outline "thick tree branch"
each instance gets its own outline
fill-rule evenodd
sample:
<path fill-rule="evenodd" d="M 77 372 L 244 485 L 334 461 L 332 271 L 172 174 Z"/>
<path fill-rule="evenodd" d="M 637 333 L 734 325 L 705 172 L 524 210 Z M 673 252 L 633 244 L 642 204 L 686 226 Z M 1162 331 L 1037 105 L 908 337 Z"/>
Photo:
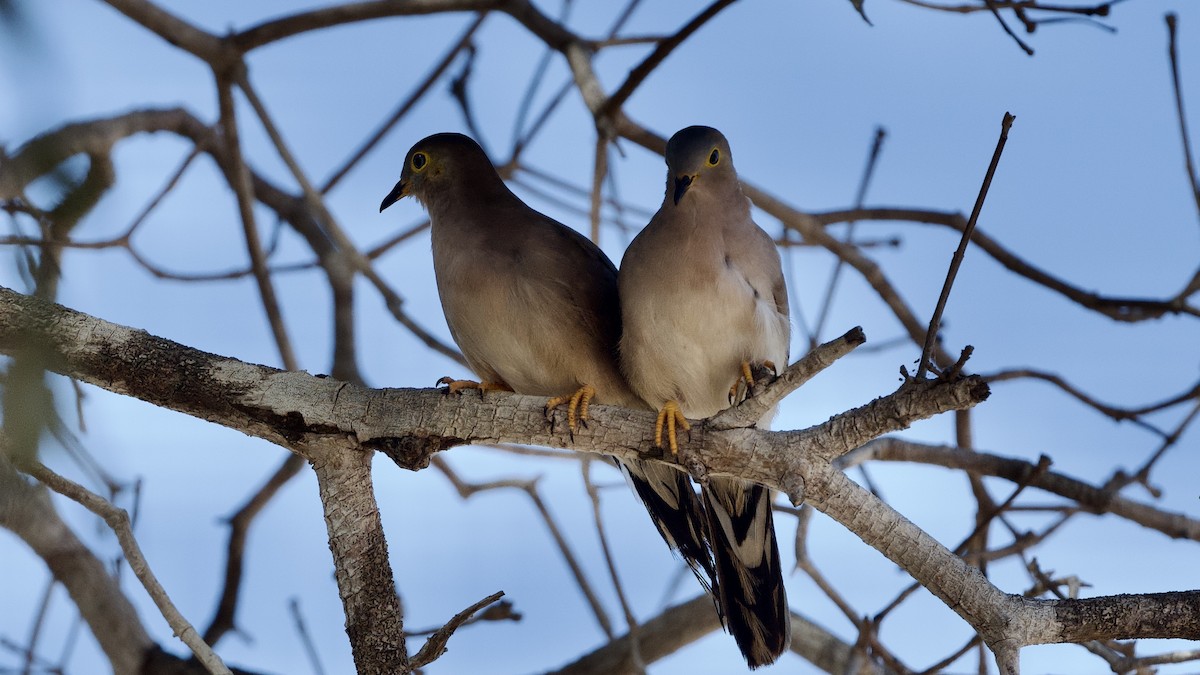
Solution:
<path fill-rule="evenodd" d="M 238 429 L 288 447 L 308 457 L 318 472 L 336 561 L 343 566 L 338 575 L 358 664 L 386 663 L 393 668 L 405 667 L 395 635 L 402 629 L 370 485 L 369 454 L 355 449 L 378 446 L 404 467 L 422 468 L 436 451 L 470 442 L 521 442 L 629 457 L 653 458 L 650 412 L 595 406 L 591 426 L 572 440 L 547 428 L 541 398 L 506 394 L 447 396 L 435 390 L 373 390 L 310 375 L 248 364 L 206 353 L 5 290 L 0 292 L 0 352 L 19 355 L 32 341 L 49 349 L 48 368 L 115 391 Z M 979 631 L 989 646 L 999 649 L 1056 641 L 1075 634 L 1063 628 L 1063 606 L 1004 594 L 961 559 L 829 464 L 833 459 L 874 438 L 943 411 L 968 408 L 987 397 L 987 388 L 977 377 L 907 382 L 895 393 L 805 430 L 772 433 L 750 428 L 719 429 L 702 422 L 681 446 L 680 461 L 702 479 L 711 474 L 737 475 L 785 491 L 794 501 L 802 498 L 840 522 L 905 569 Z M 1114 619 L 1107 625 L 1113 636 L 1196 637 L 1192 623 L 1173 620 L 1146 626 L 1123 598 L 1092 598 L 1092 606 L 1112 610 Z M 1140 602 L 1165 602 L 1168 609 L 1190 601 L 1196 593 L 1161 598 L 1141 595 Z"/>
<path fill-rule="evenodd" d="M 98 386 L 242 431 L 305 454 L 310 443 L 336 441 L 381 448 L 405 468 L 424 468 L 433 452 L 468 443 L 529 443 L 630 457 L 661 457 L 651 438 L 653 413 L 596 405 L 596 421 L 586 433 L 576 433 L 573 445 L 565 430 L 551 430 L 545 419 L 542 398 L 507 394 L 448 396 L 430 389 L 371 390 L 349 383 L 261 366 L 217 356 L 4 289 L 0 291 L 0 351 L 19 355 L 35 344 L 49 350 L 47 368 Z M 701 423 L 681 446 L 681 455 L 698 458 L 710 472 L 736 474 L 794 493 L 793 477 L 802 472 L 807 451 L 828 460 L 884 433 L 897 430 L 917 420 L 986 399 L 987 389 L 976 377 L 952 383 L 931 382 L 906 384 L 893 394 L 805 431 L 767 432 L 750 428 L 713 428 Z M 755 461 L 746 463 L 745 449 L 752 449 Z"/>
<path fill-rule="evenodd" d="M 371 480 L 371 453 L 347 451 L 354 449 L 346 443 L 318 442 L 305 445 L 316 476 L 325 515 L 336 578 L 346 617 L 345 628 L 351 644 L 356 670 L 361 675 L 387 675 L 410 672 L 402 618 L 380 517 Z"/>

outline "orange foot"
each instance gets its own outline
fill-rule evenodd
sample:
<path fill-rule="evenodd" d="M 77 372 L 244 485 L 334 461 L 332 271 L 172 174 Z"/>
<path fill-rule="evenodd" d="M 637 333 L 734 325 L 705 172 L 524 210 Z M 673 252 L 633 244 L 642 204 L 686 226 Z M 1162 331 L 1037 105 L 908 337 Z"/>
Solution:
<path fill-rule="evenodd" d="M 585 384 L 570 395 L 558 396 L 548 399 L 545 406 L 545 413 L 549 416 L 553 409 L 567 403 L 568 425 L 569 431 L 572 437 L 580 424 L 587 428 L 588 410 L 591 399 L 595 396 L 596 391 L 593 385 Z"/>
<path fill-rule="evenodd" d="M 446 394 L 457 393 L 467 389 L 475 389 L 479 390 L 481 398 L 486 391 L 513 391 L 508 385 L 502 382 L 498 382 L 488 381 L 480 382 L 469 380 L 456 380 L 448 376 L 444 376 L 437 381 L 435 385 L 447 385 Z"/>
<path fill-rule="evenodd" d="M 655 445 L 660 448 L 664 447 L 662 443 L 663 428 L 666 427 L 670 451 L 674 455 L 678 455 L 677 434 L 676 429 L 677 425 L 686 431 L 690 431 L 690 425 L 682 413 L 677 400 L 668 400 L 659 411 L 655 425 Z"/>
<path fill-rule="evenodd" d="M 747 361 L 742 361 L 740 365 L 741 372 L 729 390 L 728 399 L 731 404 L 741 399 L 739 393 L 744 389 L 746 398 L 754 395 L 755 378 L 751 363 Z M 777 376 L 777 368 L 773 361 L 769 360 L 765 360 L 761 362 L 761 367 L 770 370 L 773 374 Z"/>

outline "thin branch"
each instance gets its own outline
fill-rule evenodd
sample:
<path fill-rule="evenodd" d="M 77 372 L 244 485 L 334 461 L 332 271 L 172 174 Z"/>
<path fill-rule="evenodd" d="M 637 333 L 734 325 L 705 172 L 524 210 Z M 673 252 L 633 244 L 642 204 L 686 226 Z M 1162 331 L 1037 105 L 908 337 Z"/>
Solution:
<path fill-rule="evenodd" d="M 28 473 L 54 491 L 78 503 L 104 520 L 113 531 L 132 570 L 171 627 L 175 635 L 181 639 L 208 671 L 214 675 L 232 675 L 226 666 L 188 621 L 178 611 L 149 567 L 133 534 L 127 512 L 114 506 L 99 496 L 80 485 L 55 473 L 40 463 L 35 463 L 28 467 Z"/>
<path fill-rule="evenodd" d="M 629 646 L 631 651 L 630 658 L 638 672 L 645 672 L 645 664 L 641 655 L 639 624 L 628 601 L 616 567 L 603 519 L 599 491 L 592 480 L 590 468 L 595 460 L 590 455 L 581 464 L 583 481 L 592 506 L 593 520 L 601 546 L 605 562 L 628 628 Z"/>
<path fill-rule="evenodd" d="M 462 498 L 467 499 L 479 493 L 495 489 L 517 489 L 526 493 L 536 508 L 591 609 L 602 631 L 611 639 L 615 634 L 610 620 L 569 543 L 539 493 L 536 480 L 512 479 L 495 480 L 484 483 L 472 483 L 461 478 L 443 458 L 435 457 L 430 461 L 452 484 Z"/>
<path fill-rule="evenodd" d="M 639 628 L 642 646 L 641 655 L 646 664 L 652 664 L 716 630 L 721 625 L 710 596 L 702 594 L 696 598 L 666 610 L 652 620 L 643 623 Z M 552 671 L 553 675 L 621 675 L 639 672 L 632 658 L 631 642 L 633 638 L 628 634 L 608 642 L 596 650 L 579 658 L 574 662 L 558 670 Z"/>
<path fill-rule="evenodd" d="M 832 306 L 840 275 L 845 265 L 845 260 L 837 258 L 827 286 L 825 296 L 821 304 L 818 316 L 810 337 L 813 344 L 820 339 L 830 310 Z M 877 127 L 867 161 L 855 197 L 855 209 L 862 208 L 867 190 L 869 186 L 875 170 L 886 133 L 883 127 Z M 853 242 L 856 221 L 850 221 L 844 236 L 843 242 L 850 246 Z"/>
<path fill-rule="evenodd" d="M 1191 290 L 1187 289 L 1170 298 L 1162 300 L 1106 296 L 1080 289 L 1020 259 L 977 228 L 972 234 L 973 243 L 1010 271 L 1059 293 L 1084 307 L 1119 321 L 1134 322 L 1156 319 L 1169 314 L 1186 314 L 1200 318 L 1200 309 L 1188 305 L 1185 301 L 1191 291 L 1200 290 L 1200 272 L 1195 276 L 1192 283 L 1196 288 Z M 962 233 L 967 221 L 958 213 L 891 207 L 856 209 L 803 215 L 812 218 L 814 223 L 822 226 L 850 220 L 864 221 L 906 221 L 947 226 Z"/>
<path fill-rule="evenodd" d="M 176 186 L 186 171 L 201 151 L 200 146 L 194 146 L 178 167 L 170 176 L 163 186 L 134 219 L 122 235 L 115 240 L 130 245 L 129 241 L 134 233 L 163 200 Z"/>
<path fill-rule="evenodd" d="M 433 633 L 427 640 L 417 654 L 413 656 L 410 663 L 413 668 L 421 668 L 431 663 L 445 653 L 447 643 L 456 630 L 470 620 L 477 612 L 494 603 L 504 596 L 504 591 L 499 591 L 484 598 L 456 614 L 444 626 Z"/>
<path fill-rule="evenodd" d="M 239 56 L 217 37 L 193 25 L 146 0 L 103 0 L 108 4 L 169 43 L 190 53 L 203 60 L 215 69 L 221 69 L 237 62 Z"/>
<path fill-rule="evenodd" d="M 1156 498 L 1161 497 L 1161 491 L 1150 484 L 1150 473 L 1155 464 L 1162 458 L 1169 449 L 1176 445 L 1186 429 L 1195 421 L 1200 413 L 1200 401 L 1197 401 L 1172 432 L 1166 435 L 1159 447 L 1143 465 L 1129 477 L 1129 481 L 1135 481 L 1141 484 Z"/>
<path fill-rule="evenodd" d="M 47 582 L 31 623 L 30 634 L 25 644 L 24 651 L 25 657 L 21 675 L 30 675 L 34 664 L 38 641 L 44 626 L 53 591 L 57 585 L 55 580 L 51 578 Z"/>
<path fill-rule="evenodd" d="M 513 142 L 510 151 L 511 157 L 515 158 L 524 144 L 523 140 L 525 137 L 522 132 L 535 95 L 544 79 L 552 58 L 556 53 L 553 48 L 546 46 L 535 68 L 534 72 L 518 105 L 513 128 Z M 572 0 L 564 0 L 558 22 L 561 24 L 566 22 L 574 5 Z"/>
<path fill-rule="evenodd" d="M 308 630 L 300 609 L 299 600 L 294 597 L 289 600 L 288 606 L 298 635 L 304 648 L 314 675 L 324 675 L 325 672 L 317 653 L 315 644 Z"/>
<path fill-rule="evenodd" d="M 599 244 L 604 181 L 609 172 L 608 161 L 608 139 L 602 134 L 597 134 L 594 153 L 594 162 L 593 179 L 590 200 L 589 218 L 590 226 L 590 238 L 594 243 Z"/>
<path fill-rule="evenodd" d="M 1007 24 L 1002 17 L 994 0 L 983 0 L 989 10 L 999 23 L 1006 34 L 1010 36 L 1025 53 L 1030 56 L 1034 55 L 1034 50 L 1018 37 Z"/>
<path fill-rule="evenodd" d="M 505 11 L 516 18 L 537 34 L 553 38 L 556 43 L 570 38 L 564 36 L 565 30 L 541 14 L 524 0 L 412 0 L 400 4 L 392 0 L 369 0 L 325 7 L 268 20 L 232 35 L 228 40 L 240 51 L 247 52 L 280 40 L 315 30 L 388 17 L 413 16 L 461 11 L 482 12 L 494 9 Z"/>
<path fill-rule="evenodd" d="M 725 410 L 711 418 L 711 426 L 715 429 L 725 429 L 749 425 L 760 419 L 783 398 L 803 385 L 844 356 L 866 341 L 866 337 L 861 327 L 854 327 L 843 335 L 813 349 L 786 369 L 781 375 L 770 381 L 766 388 L 741 402 L 738 406 Z"/>
<path fill-rule="evenodd" d="M 1200 520 L 1116 495 L 1108 490 L 1049 470 L 1030 482 L 1032 486 L 1075 501 L 1088 512 L 1095 514 L 1110 513 L 1175 538 L 1183 538 L 1200 542 Z M 970 471 L 1018 482 L 1030 474 L 1037 466 L 1023 460 L 979 452 L 965 452 L 956 448 L 923 444 L 885 436 L 870 442 L 844 456 L 837 465 L 844 469 L 867 459 L 913 462 Z"/>
<path fill-rule="evenodd" d="M 382 242 L 368 249 L 364 252 L 364 256 L 369 260 L 373 261 L 381 257 L 386 253 L 400 244 L 424 232 L 429 229 L 431 224 L 428 219 L 424 219 L 414 225 L 402 231 Z"/>
<path fill-rule="evenodd" d="M 1108 0 L 1092 6 L 1071 6 L 1043 3 L 1036 0 L 992 0 L 992 5 L 997 9 L 1019 9 L 1023 11 L 1031 10 L 1036 11 L 1106 17 L 1110 15 L 1111 6 L 1123 0 Z M 987 4 L 965 4 L 949 5 L 939 4 L 925 0 L 899 0 L 904 3 L 919 7 L 952 13 L 967 14 L 992 10 Z"/>
<path fill-rule="evenodd" d="M 1137 419 L 1145 415 L 1167 409 L 1188 401 L 1200 398 L 1200 381 L 1185 391 L 1159 402 L 1137 407 L 1120 407 L 1102 402 L 1090 396 L 1057 374 L 1030 368 L 1017 368 L 984 375 L 985 382 L 1000 382 L 1025 378 L 1043 381 L 1052 384 L 1085 405 L 1116 421 L 1133 420 L 1159 436 L 1165 435 L 1161 430 Z"/>
<path fill-rule="evenodd" d="M 1000 136 L 971 214 L 965 227 L 958 247 L 953 256 L 948 273 L 928 328 L 916 375 L 917 380 L 924 377 L 933 356 L 934 343 L 939 332 L 940 321 L 952 286 L 979 216 L 990 185 L 1007 140 L 1009 130 L 1016 117 L 1006 112 L 1003 118 Z"/>
<path fill-rule="evenodd" d="M 1200 185 L 1193 160 L 1189 134 L 1186 120 L 1177 51 L 1176 40 L 1177 24 L 1178 20 L 1176 13 L 1168 12 L 1165 17 L 1168 30 L 1169 43 L 1168 48 L 1176 110 L 1185 162 L 1186 169 L 1197 210 L 1200 217 Z"/>
<path fill-rule="evenodd" d="M 218 89 L 221 117 L 220 121 L 230 158 L 229 175 L 228 181 L 236 194 L 248 254 L 263 306 L 285 369 L 296 370 L 299 366 L 287 332 L 263 251 L 253 212 L 253 190 L 250 174 L 241 153 L 232 89 L 233 83 L 218 74 Z"/>
<path fill-rule="evenodd" d="M 542 170 L 534 166 L 522 163 L 516 170 L 517 175 L 526 174 L 557 188 L 568 194 L 583 198 L 590 198 L 589 190 L 567 181 L 560 177 Z M 604 204 L 614 209 L 627 212 L 631 215 L 647 220 L 654 215 L 654 211 L 632 204 L 624 203 L 610 196 L 606 196 L 602 199 Z M 522 184 L 528 186 L 528 182 Z"/>
<path fill-rule="evenodd" d="M 581 567 L 573 555 L 565 538 L 538 491 L 530 488 L 529 493 L 531 499 L 541 515 L 557 545 L 564 555 L 567 563 L 585 595 L 601 628 L 611 640 L 615 635 L 609 618 L 602 605 L 589 584 Z"/>
<path fill-rule="evenodd" d="M 324 195 L 331 191 L 343 177 L 349 173 L 391 130 L 426 94 L 453 62 L 456 57 L 469 42 L 482 24 L 487 15 L 487 10 L 478 14 L 442 58 L 425 77 L 388 117 L 330 176 L 320 188 L 319 192 Z"/>
<path fill-rule="evenodd" d="M 1190 650 L 1181 650 L 1119 661 L 1116 665 L 1120 672 L 1143 672 L 1151 666 L 1171 664 L 1200 660 L 1200 648 Z"/>
<path fill-rule="evenodd" d="M 637 88 L 661 63 L 666 57 L 702 26 L 731 4 L 735 0 L 716 0 L 694 17 L 676 33 L 670 37 L 659 42 L 654 50 L 640 63 L 631 70 L 624 81 L 595 114 L 595 118 L 599 121 L 605 119 L 620 109 Z"/>
<path fill-rule="evenodd" d="M 256 517 L 291 478 L 295 476 L 304 465 L 304 458 L 290 453 L 275 472 L 237 511 L 229 520 L 230 532 L 227 547 L 224 582 L 221 596 L 213 618 L 204 633 L 204 641 L 215 646 L 225 633 L 236 627 L 235 617 L 244 564 L 245 548 L 250 526 Z"/>

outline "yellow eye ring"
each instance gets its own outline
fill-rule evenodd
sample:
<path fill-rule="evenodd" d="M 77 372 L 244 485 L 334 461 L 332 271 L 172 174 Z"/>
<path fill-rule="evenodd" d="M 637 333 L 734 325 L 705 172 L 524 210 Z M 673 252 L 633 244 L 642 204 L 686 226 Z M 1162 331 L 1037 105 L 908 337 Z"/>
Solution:
<path fill-rule="evenodd" d="M 426 154 L 422 152 L 418 152 L 414 153 L 410 161 L 411 166 L 414 172 L 421 172 L 428 166 L 428 159 Z"/>
<path fill-rule="evenodd" d="M 708 158 L 708 162 L 707 162 L 709 166 L 715 166 L 719 164 L 720 160 L 720 153 L 718 149 L 714 148 Z"/>

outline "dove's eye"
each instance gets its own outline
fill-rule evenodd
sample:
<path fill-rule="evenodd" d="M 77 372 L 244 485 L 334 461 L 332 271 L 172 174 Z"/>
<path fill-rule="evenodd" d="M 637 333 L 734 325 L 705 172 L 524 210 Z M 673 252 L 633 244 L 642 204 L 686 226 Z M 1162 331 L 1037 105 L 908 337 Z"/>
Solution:
<path fill-rule="evenodd" d="M 413 170 L 419 172 L 423 170 L 427 165 L 428 160 L 426 154 L 419 152 L 414 154 L 411 160 L 411 165 Z"/>
<path fill-rule="evenodd" d="M 719 163 L 720 159 L 720 154 L 718 149 L 713 149 L 708 159 L 708 166 L 715 166 Z"/>

